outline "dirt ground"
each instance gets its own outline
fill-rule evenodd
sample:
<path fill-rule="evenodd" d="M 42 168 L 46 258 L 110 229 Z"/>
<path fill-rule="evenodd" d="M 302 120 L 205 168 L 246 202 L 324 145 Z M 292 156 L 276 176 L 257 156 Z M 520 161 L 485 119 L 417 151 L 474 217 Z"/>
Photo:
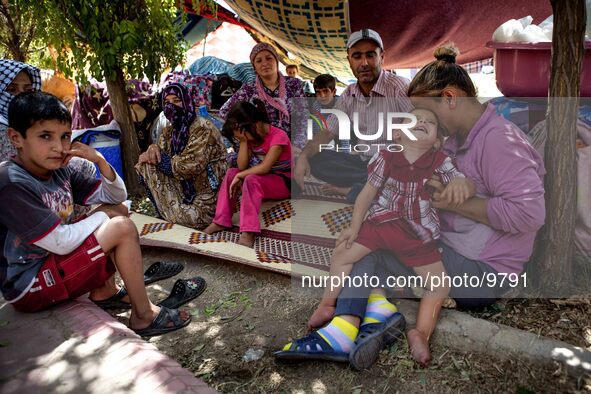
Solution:
<path fill-rule="evenodd" d="M 590 260 L 581 256 L 572 263 L 578 268 L 573 268 L 575 275 L 574 282 L 568 290 L 569 298 L 555 299 L 540 296 L 540 291 L 533 286 L 526 288 L 513 289 L 507 293 L 506 298 L 481 311 L 475 312 L 469 312 L 472 316 L 507 325 L 585 348 L 591 349 L 591 281 Z"/>
<path fill-rule="evenodd" d="M 369 371 L 355 372 L 345 364 L 322 362 L 286 364 L 276 362 L 271 354 L 286 343 L 306 333 L 305 325 L 318 300 L 317 296 L 296 291 L 289 277 L 241 265 L 182 252 L 158 248 L 143 248 L 145 268 L 155 261 L 181 261 L 186 269 L 176 277 L 150 285 L 149 292 L 152 301 L 164 300 L 176 279 L 199 275 L 206 279 L 208 287 L 204 294 L 185 306 L 193 316 L 193 322 L 185 329 L 151 340 L 157 347 L 220 392 L 352 393 L 433 393 L 472 392 L 476 393 L 503 392 L 523 393 L 542 392 L 591 392 L 591 380 L 570 378 L 557 364 L 551 368 L 544 368 L 515 358 L 507 361 L 494 360 L 485 354 L 463 353 L 439 346 L 433 348 L 434 361 L 428 369 L 418 368 L 408 353 L 406 340 L 402 339 L 381 353 L 378 363 Z M 577 338 L 585 338 L 580 329 L 591 326 L 589 322 L 572 321 L 570 311 L 573 306 L 553 304 L 562 321 Z M 506 300 L 499 311 L 490 310 L 488 318 L 504 323 L 500 316 L 528 312 L 535 309 L 535 303 L 524 309 L 519 300 Z M 537 321 L 526 329 L 536 331 L 557 322 L 550 316 L 545 321 Z M 246 361 L 242 357 L 249 351 L 263 354 L 258 360 Z M 120 320 L 126 321 L 126 314 L 117 315 Z"/>
<path fill-rule="evenodd" d="M 481 312 L 470 312 L 471 315 L 497 323 L 504 324 L 540 335 L 566 342 L 573 345 L 591 349 L 591 297 L 587 296 L 583 298 L 556 299 L 523 298 L 503 299 Z"/>

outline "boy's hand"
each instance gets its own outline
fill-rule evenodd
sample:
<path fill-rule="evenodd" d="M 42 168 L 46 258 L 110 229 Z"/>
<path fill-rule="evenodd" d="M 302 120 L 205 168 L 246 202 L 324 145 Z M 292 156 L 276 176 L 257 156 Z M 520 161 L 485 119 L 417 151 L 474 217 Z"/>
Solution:
<path fill-rule="evenodd" d="M 67 165 L 73 157 L 79 157 L 90 161 L 95 164 L 97 164 L 105 158 L 97 151 L 93 148 L 85 144 L 78 142 L 73 142 L 69 150 L 65 151 L 65 157 L 63 163 L 65 165 Z"/>
<path fill-rule="evenodd" d="M 79 142 L 75 142 L 71 145 L 70 150 L 65 151 L 65 157 L 63 161 L 64 166 L 68 164 L 72 157 L 79 157 L 88 160 L 97 165 L 101 174 L 110 181 L 114 181 L 116 178 L 116 174 L 110 165 L 102 155 L 102 154 L 93 148 L 85 144 Z"/>
<path fill-rule="evenodd" d="M 344 242 L 345 242 L 345 246 L 347 249 L 351 248 L 353 242 L 357 239 L 358 235 L 358 230 L 353 229 L 350 227 L 342 231 L 336 242 L 335 248 L 336 247 L 337 247 Z"/>
<path fill-rule="evenodd" d="M 467 178 L 463 177 L 457 177 L 453 178 L 440 195 L 440 199 L 445 200 L 447 204 L 459 205 L 475 194 L 475 186 L 473 182 Z"/>

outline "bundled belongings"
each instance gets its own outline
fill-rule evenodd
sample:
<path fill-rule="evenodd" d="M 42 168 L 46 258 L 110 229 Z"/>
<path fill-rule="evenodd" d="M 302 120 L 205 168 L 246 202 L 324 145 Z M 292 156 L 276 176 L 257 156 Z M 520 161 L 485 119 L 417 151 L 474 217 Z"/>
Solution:
<path fill-rule="evenodd" d="M 86 87 L 76 86 L 76 98 L 72 110 L 73 122 L 72 129 L 89 129 L 110 124 L 114 119 L 107 89 L 105 83 L 93 80 Z M 160 111 L 156 101 L 156 96 L 152 89 L 152 85 L 148 82 L 136 79 L 130 79 L 127 84 L 127 94 L 140 149 L 145 150 L 150 143 L 150 126 Z"/>

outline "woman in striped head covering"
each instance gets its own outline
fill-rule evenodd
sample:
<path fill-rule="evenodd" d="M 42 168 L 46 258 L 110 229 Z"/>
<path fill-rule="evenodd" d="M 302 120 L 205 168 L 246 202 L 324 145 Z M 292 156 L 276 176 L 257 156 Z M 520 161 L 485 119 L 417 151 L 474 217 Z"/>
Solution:
<path fill-rule="evenodd" d="M 5 59 L 0 59 L 0 162 L 8 159 L 14 155 L 15 151 L 7 136 L 8 120 L 8 106 L 13 97 L 22 92 L 41 89 L 41 82 L 40 69 L 17 61 Z"/>

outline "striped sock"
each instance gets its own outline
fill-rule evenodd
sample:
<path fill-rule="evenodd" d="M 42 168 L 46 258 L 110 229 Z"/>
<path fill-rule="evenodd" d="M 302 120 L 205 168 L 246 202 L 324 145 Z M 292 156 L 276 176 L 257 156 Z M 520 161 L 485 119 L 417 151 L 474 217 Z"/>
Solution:
<path fill-rule="evenodd" d="M 336 351 L 345 353 L 349 353 L 354 343 L 354 341 L 358 333 L 359 329 L 344 319 L 339 316 L 337 316 L 325 327 L 317 331 L 320 336 Z"/>
<path fill-rule="evenodd" d="M 396 306 L 388 301 L 385 296 L 382 292 L 372 291 L 369 296 L 368 301 L 366 312 L 363 320 L 362 325 L 374 323 L 379 323 L 383 322 L 395 313 L 397 312 Z"/>

